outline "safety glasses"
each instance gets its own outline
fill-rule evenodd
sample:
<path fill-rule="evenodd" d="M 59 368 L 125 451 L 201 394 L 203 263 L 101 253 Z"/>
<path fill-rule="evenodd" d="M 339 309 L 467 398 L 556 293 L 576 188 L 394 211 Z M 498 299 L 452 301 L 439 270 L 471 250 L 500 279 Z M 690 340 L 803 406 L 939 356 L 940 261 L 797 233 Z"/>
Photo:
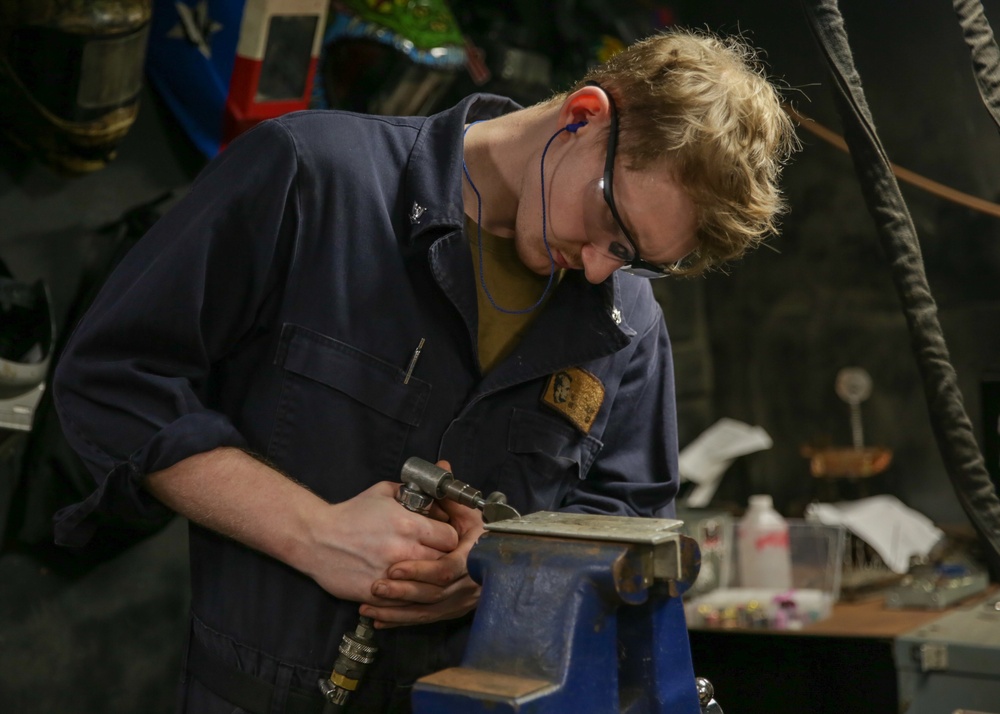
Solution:
<path fill-rule="evenodd" d="M 660 278 L 671 274 L 671 266 L 655 264 L 639 258 L 638 249 L 634 240 L 622 220 L 615 204 L 613 186 L 614 167 L 619 133 L 617 109 L 612 96 L 605 90 L 610 106 L 610 123 L 603 178 L 596 182 L 603 195 L 603 199 L 613 218 L 617 231 L 624 242 L 614 240 L 604 249 L 608 255 L 624 263 L 620 269 L 634 275 L 647 278 Z M 595 81 L 587 83 L 602 88 Z"/>

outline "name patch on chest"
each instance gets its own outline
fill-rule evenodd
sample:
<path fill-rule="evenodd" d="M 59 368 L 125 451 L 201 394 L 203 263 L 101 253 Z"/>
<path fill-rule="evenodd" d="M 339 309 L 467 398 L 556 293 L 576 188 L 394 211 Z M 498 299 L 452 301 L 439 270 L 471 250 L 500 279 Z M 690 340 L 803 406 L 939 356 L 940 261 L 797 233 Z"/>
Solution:
<path fill-rule="evenodd" d="M 581 431 L 586 434 L 590 432 L 605 397 L 605 391 L 602 383 L 596 376 L 578 367 L 574 367 L 554 373 L 550 378 L 542 397 L 542 403 L 559 412 Z"/>

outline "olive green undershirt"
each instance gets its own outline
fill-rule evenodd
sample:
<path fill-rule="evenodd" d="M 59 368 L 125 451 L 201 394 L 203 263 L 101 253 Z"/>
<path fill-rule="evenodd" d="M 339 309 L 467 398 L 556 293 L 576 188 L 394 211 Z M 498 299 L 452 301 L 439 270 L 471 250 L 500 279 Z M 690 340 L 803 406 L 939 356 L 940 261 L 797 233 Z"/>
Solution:
<path fill-rule="evenodd" d="M 484 274 L 489 293 L 497 304 L 507 310 L 523 310 L 535 304 L 543 293 L 549 280 L 548 276 L 539 275 L 527 269 L 517 255 L 514 240 L 500 237 L 483 230 L 481 234 L 483 245 Z M 484 374 L 490 371 L 514 348 L 525 331 L 541 310 L 542 306 L 524 314 L 510 314 L 499 311 L 491 303 L 483 288 L 479 270 L 479 255 L 476 222 L 466 216 L 466 232 L 470 245 L 477 292 L 479 329 L 477 338 L 480 368 Z"/>

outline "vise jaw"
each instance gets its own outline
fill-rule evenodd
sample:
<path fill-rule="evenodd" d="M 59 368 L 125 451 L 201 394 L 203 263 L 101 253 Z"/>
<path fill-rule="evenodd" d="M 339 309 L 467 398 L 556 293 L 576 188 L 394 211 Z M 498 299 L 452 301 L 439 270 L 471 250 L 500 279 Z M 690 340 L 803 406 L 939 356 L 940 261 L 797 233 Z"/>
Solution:
<path fill-rule="evenodd" d="M 681 594 L 692 585 L 700 567 L 700 552 L 696 542 L 680 533 L 680 520 L 542 512 L 492 523 L 469 555 L 469 573 L 483 588 L 462 665 L 424 677 L 415 684 L 412 701 L 415 714 L 478 713 L 573 714 L 700 714 L 701 708 L 693 669 Z"/>

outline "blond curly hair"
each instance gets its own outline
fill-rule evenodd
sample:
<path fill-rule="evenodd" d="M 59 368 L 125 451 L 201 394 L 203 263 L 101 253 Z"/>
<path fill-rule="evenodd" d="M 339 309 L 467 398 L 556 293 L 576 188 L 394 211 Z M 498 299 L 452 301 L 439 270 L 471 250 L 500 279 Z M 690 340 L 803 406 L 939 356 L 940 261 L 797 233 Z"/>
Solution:
<path fill-rule="evenodd" d="M 610 94 L 618 109 L 620 131 L 619 152 L 629 169 L 642 170 L 666 158 L 698 208 L 699 248 L 685 263 L 672 269 L 677 274 L 697 274 L 732 261 L 777 232 L 778 217 L 788 209 L 778 184 L 783 167 L 800 145 L 777 88 L 766 76 L 757 52 L 740 37 L 720 37 L 705 31 L 676 28 L 653 35 L 632 45 L 587 72 L 571 92 L 593 81 Z"/>

